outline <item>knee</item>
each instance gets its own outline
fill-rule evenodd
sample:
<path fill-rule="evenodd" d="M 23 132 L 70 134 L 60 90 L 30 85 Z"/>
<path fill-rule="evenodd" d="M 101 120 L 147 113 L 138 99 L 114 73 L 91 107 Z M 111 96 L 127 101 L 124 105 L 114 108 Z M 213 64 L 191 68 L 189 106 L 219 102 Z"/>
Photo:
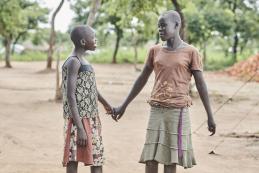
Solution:
<path fill-rule="evenodd" d="M 153 160 L 151 161 L 147 161 L 146 164 L 148 166 L 154 166 L 158 165 L 158 162 Z"/>
<path fill-rule="evenodd" d="M 78 166 L 78 162 L 73 161 L 69 161 L 71 162 L 68 162 L 67 167 L 71 167 L 74 168 Z"/>
<path fill-rule="evenodd" d="M 170 170 L 171 171 L 176 170 L 176 164 L 171 164 L 173 165 L 164 165 L 164 169 L 166 170 Z"/>
<path fill-rule="evenodd" d="M 102 171 L 102 166 L 91 166 L 91 172 L 94 173 L 101 173 Z"/>
<path fill-rule="evenodd" d="M 77 162 L 70 161 L 67 165 L 66 171 L 67 170 L 66 172 L 69 173 L 76 173 L 77 172 L 77 168 L 78 164 Z"/>

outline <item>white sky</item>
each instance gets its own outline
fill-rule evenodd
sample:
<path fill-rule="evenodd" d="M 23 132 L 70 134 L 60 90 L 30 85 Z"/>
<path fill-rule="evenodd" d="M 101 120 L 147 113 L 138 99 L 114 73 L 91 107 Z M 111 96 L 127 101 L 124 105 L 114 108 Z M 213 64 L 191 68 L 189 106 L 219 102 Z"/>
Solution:
<path fill-rule="evenodd" d="M 70 5 L 68 0 L 65 0 L 65 1 L 61 9 L 57 15 L 56 17 L 55 24 L 55 29 L 60 31 L 62 32 L 66 32 L 70 23 L 71 23 L 72 19 L 74 15 L 73 11 L 70 9 Z M 46 25 L 41 25 L 44 27 L 50 27 L 50 22 L 53 11 L 56 9 L 60 2 L 60 0 L 39 0 L 39 3 L 43 6 L 41 7 L 46 7 L 50 9 L 51 10 L 49 16 L 49 23 Z"/>

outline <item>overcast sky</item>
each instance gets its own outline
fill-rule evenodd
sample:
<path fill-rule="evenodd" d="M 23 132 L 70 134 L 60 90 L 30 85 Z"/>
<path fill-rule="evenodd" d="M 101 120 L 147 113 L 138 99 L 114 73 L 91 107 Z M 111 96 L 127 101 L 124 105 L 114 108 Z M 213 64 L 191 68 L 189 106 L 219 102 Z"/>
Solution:
<path fill-rule="evenodd" d="M 71 10 L 69 6 L 69 2 L 66 0 L 65 1 L 59 13 L 57 14 L 55 22 L 55 29 L 64 32 L 66 32 L 71 21 L 74 15 L 73 11 Z M 50 8 L 51 12 L 49 16 L 49 21 L 51 20 L 51 16 L 54 10 L 56 9 L 60 2 L 60 0 L 39 0 L 40 4 L 44 7 Z M 46 25 L 41 25 L 45 27 L 50 27 L 50 22 Z"/>

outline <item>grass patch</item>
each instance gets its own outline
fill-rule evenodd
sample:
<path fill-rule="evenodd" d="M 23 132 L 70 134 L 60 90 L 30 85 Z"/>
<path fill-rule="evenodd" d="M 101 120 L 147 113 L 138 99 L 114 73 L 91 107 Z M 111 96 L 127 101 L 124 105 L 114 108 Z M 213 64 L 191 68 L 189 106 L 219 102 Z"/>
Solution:
<path fill-rule="evenodd" d="M 207 59 L 204 65 L 204 69 L 210 71 L 221 70 L 234 64 L 232 57 L 232 54 L 230 53 L 227 55 L 222 51 L 220 49 L 216 49 L 211 46 L 209 46 L 207 50 Z M 91 53 L 87 58 L 91 63 L 111 63 L 113 54 L 113 47 L 102 47 L 95 52 Z M 21 54 L 15 54 L 11 55 L 11 61 L 46 61 L 47 57 L 47 52 L 39 51 L 26 51 Z M 134 63 L 134 49 L 131 47 L 120 47 L 120 48 L 117 54 L 117 63 L 121 64 L 124 63 Z M 148 48 L 145 46 L 138 48 L 138 58 L 137 63 L 144 63 L 146 59 L 147 55 Z M 237 60 L 239 61 L 244 60 L 253 54 L 250 50 L 245 50 L 242 54 L 238 54 Z M 72 48 L 68 46 L 65 50 L 60 53 L 61 60 L 65 60 L 70 53 Z M 0 56 L 0 60 L 4 61 L 4 56 L 2 53 Z M 56 51 L 53 56 L 55 61 L 57 57 Z"/>
<path fill-rule="evenodd" d="M 112 61 L 113 53 L 113 49 L 105 48 L 106 49 L 101 49 L 94 53 L 89 56 L 89 61 L 93 63 L 111 63 Z M 121 47 L 118 52 L 117 55 L 117 63 L 121 64 L 122 63 L 134 63 L 134 52 L 133 48 Z M 137 63 L 144 63 L 145 60 L 147 55 L 147 50 L 143 48 L 139 48 L 138 51 L 138 56 Z"/>

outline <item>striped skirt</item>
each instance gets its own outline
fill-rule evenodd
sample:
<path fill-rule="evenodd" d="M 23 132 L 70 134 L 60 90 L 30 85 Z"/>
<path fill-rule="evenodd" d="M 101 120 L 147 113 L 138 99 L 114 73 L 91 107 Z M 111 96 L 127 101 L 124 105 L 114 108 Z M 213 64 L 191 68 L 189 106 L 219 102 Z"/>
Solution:
<path fill-rule="evenodd" d="M 146 161 L 150 161 L 154 160 L 162 164 L 167 165 L 177 164 L 186 168 L 190 168 L 194 165 L 196 165 L 192 146 L 191 131 L 189 112 L 188 108 L 171 108 L 151 107 L 150 117 L 148 124 L 145 143 L 139 163 L 146 163 Z"/>

